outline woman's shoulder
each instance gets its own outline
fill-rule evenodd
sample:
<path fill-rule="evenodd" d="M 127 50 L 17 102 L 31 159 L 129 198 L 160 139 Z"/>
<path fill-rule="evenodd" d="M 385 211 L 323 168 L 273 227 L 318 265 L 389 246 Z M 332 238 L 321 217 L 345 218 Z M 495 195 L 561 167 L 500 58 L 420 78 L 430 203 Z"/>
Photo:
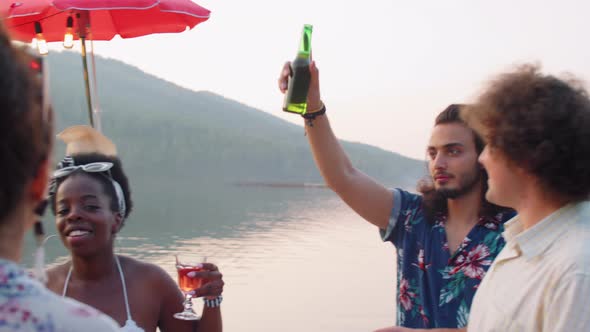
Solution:
<path fill-rule="evenodd" d="M 59 288 L 63 287 L 64 282 L 70 267 L 70 263 L 67 262 L 62 264 L 56 265 L 51 267 L 46 270 L 48 280 L 46 285 L 48 289 L 59 293 Z"/>
<path fill-rule="evenodd" d="M 66 274 L 68 272 L 69 268 L 71 265 L 70 261 L 60 264 L 54 265 L 50 267 L 46 270 L 47 274 L 54 275 Z"/>
<path fill-rule="evenodd" d="M 141 280 L 155 286 L 165 284 L 172 280 L 169 274 L 161 267 L 155 264 L 143 261 L 127 256 L 118 256 L 125 274 L 126 276 L 130 277 L 134 280 Z"/>
<path fill-rule="evenodd" d="M 181 303 L 182 294 L 181 294 L 177 284 L 172 278 L 161 266 L 126 256 L 118 256 L 122 266 L 129 291 L 133 299 L 134 303 L 140 303 L 145 307 L 160 308 L 171 299 L 176 303 Z M 153 311 L 152 314 L 157 314 Z"/>

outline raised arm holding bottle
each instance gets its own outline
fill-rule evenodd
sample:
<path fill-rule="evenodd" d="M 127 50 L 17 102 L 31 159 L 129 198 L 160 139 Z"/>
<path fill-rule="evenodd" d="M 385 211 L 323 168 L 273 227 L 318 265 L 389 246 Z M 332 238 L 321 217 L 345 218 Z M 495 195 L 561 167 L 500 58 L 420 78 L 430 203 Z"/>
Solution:
<path fill-rule="evenodd" d="M 310 80 L 307 98 L 307 110 L 302 116 L 305 121 L 305 128 L 308 139 L 311 146 L 315 161 L 327 185 L 333 190 L 352 208 L 360 215 L 368 221 L 382 229 L 387 229 L 389 214 L 393 204 L 391 192 L 385 187 L 355 168 L 353 166 L 332 130 L 320 95 L 319 72 L 314 61 L 311 61 L 309 67 Z M 292 72 L 291 63 L 287 62 L 284 66 L 279 79 L 279 87 L 282 93 L 288 93 L 289 76 Z M 359 196 L 359 190 L 363 194 Z"/>
<path fill-rule="evenodd" d="M 306 102 L 307 109 L 303 115 L 305 129 L 315 161 L 327 185 L 341 197 L 352 209 L 366 220 L 378 227 L 383 240 L 391 242 L 396 247 L 398 264 L 397 325 L 409 328 L 463 328 L 466 324 L 472 299 L 478 285 L 490 264 L 504 244 L 502 237 L 503 222 L 513 215 L 504 209 L 486 202 L 484 198 L 486 173 L 476 160 L 483 147 L 483 142 L 459 117 L 460 105 L 451 105 L 437 116 L 427 150 L 429 176 L 419 195 L 400 189 L 390 190 L 353 166 L 330 126 L 326 109 L 320 94 L 319 72 L 315 62 L 309 61 L 310 82 Z M 292 74 L 291 63 L 287 62 L 282 68 L 278 81 L 280 92 L 288 93 L 289 81 Z M 406 329 L 389 328 L 393 331 Z"/>

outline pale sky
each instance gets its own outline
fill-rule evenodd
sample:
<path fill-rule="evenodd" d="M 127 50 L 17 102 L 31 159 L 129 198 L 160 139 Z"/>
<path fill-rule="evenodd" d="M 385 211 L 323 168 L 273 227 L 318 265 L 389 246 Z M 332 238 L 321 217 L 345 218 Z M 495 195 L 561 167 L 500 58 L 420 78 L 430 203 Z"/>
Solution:
<path fill-rule="evenodd" d="M 313 24 L 312 51 L 321 73 L 322 93 L 334 130 L 339 138 L 370 144 L 411 157 L 422 159 L 435 115 L 450 103 L 471 101 L 491 76 L 522 62 L 538 62 L 547 73 L 557 74 L 570 72 L 590 82 L 590 2 L 585 0 L 571 1 L 561 0 L 425 1 L 369 0 L 362 1 L 308 0 L 199 0 L 195 1 L 212 11 L 211 18 L 187 32 L 94 43 L 96 54 L 121 60 L 157 76 L 194 90 L 208 90 L 249 105 L 295 123 L 303 123 L 298 116 L 281 112 L 282 96 L 277 88 L 276 79 L 284 61 L 294 59 L 303 23 Z"/>

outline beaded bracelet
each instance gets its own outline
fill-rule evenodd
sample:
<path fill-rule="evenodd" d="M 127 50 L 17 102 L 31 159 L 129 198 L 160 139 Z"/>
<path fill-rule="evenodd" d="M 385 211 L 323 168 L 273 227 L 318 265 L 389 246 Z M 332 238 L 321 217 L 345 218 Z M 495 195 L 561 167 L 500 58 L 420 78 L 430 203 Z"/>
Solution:
<path fill-rule="evenodd" d="M 219 307 L 223 299 L 224 298 L 220 295 L 213 299 L 203 298 L 204 303 L 206 307 L 210 308 L 214 308 Z"/>

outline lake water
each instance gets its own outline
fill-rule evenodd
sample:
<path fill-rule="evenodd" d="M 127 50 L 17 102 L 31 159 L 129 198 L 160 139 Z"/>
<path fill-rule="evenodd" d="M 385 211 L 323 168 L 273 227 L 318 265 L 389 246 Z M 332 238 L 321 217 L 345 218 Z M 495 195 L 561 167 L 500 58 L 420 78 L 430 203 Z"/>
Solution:
<path fill-rule="evenodd" d="M 316 331 L 328 332 L 367 331 L 395 324 L 395 254 L 392 244 L 381 242 L 376 228 L 359 217 L 328 189 L 302 188 L 239 187 L 227 185 L 204 185 L 196 194 L 177 196 L 162 193 L 176 192 L 159 186 L 157 191 L 141 188 L 134 199 L 136 206 L 133 216 L 122 230 L 116 244 L 117 252 L 160 265 L 175 278 L 174 254 L 180 254 L 197 262 L 204 256 L 219 266 L 226 283 L 222 308 L 225 331 L 281 331 L 285 332 Z M 49 263 L 67 260 L 67 253 L 57 238 L 51 238 L 47 245 Z M 46 222 L 49 235 L 56 232 L 48 216 Z M 31 241 L 23 262 L 30 265 Z M 196 299 L 199 309 L 203 302 Z"/>

